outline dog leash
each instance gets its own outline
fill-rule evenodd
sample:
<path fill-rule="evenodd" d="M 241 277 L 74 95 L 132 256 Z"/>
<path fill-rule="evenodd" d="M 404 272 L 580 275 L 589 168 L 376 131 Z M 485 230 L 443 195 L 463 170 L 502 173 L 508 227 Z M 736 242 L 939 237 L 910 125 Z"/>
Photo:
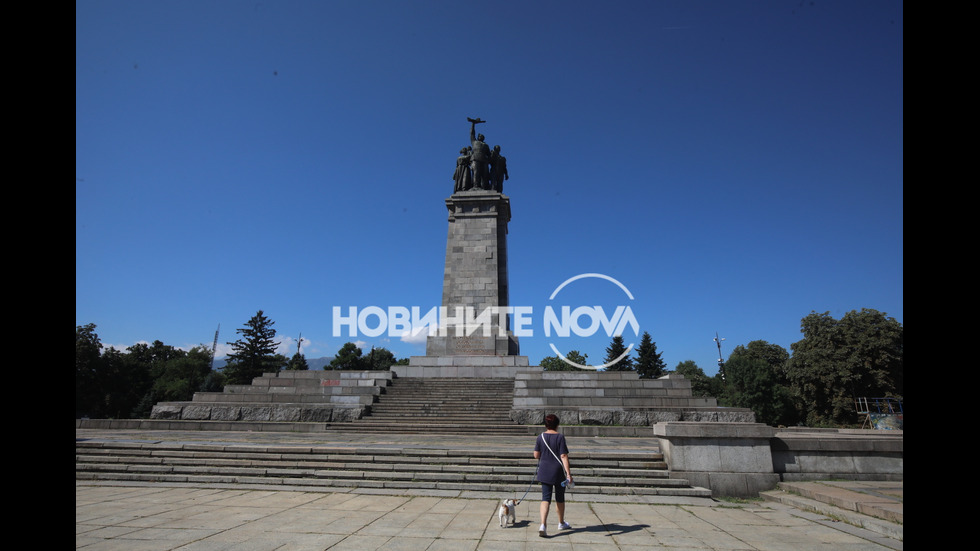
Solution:
<path fill-rule="evenodd" d="M 515 503 L 515 507 L 521 503 L 522 503 L 528 494 L 532 485 L 534 484 L 535 480 L 532 479 L 532 480 L 529 484 L 524 494 L 521 498 L 521 499 L 516 501 Z"/>
<path fill-rule="evenodd" d="M 523 496 L 515 503 L 515 507 L 521 503 L 525 499 L 529 492 L 531 487 L 537 479 L 537 475 L 540 467 L 540 458 L 536 468 L 535 475 L 529 483 L 527 488 Z"/>

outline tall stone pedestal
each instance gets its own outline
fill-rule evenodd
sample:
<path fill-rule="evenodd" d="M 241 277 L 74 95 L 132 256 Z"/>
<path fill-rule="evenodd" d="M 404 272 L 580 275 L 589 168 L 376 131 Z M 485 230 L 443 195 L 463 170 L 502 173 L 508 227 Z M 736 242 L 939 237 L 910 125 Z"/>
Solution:
<path fill-rule="evenodd" d="M 505 309 L 509 304 L 507 253 L 507 226 L 511 218 L 510 201 L 507 196 L 492 190 L 475 189 L 457 192 L 446 199 L 449 221 L 442 302 L 448 316 L 442 319 L 440 333 L 427 338 L 426 355 L 409 358 L 414 376 L 465 376 L 474 367 L 485 373 L 489 368 L 503 368 L 495 371 L 513 376 L 514 369 L 528 367 L 527 356 L 519 356 L 519 342 L 510 329 Z"/>

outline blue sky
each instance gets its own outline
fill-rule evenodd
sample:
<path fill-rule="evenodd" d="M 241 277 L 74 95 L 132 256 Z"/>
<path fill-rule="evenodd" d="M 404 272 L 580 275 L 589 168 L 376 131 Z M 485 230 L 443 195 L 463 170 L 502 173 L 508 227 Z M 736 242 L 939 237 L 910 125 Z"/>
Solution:
<path fill-rule="evenodd" d="M 153 339 L 182 348 L 211 343 L 220 324 L 219 358 L 245 322 L 260 309 L 275 322 L 284 353 L 291 356 L 301 333 L 306 357 L 332 356 L 348 339 L 389 348 L 399 357 L 424 354 L 424 346 L 392 337 L 332 336 L 332 307 L 439 306 L 447 232 L 446 208 L 458 149 L 468 144 L 468 116 L 488 120 L 478 128 L 507 158 L 513 218 L 508 229 L 511 304 L 534 308 L 534 336 L 521 339 L 522 352 L 534 363 L 552 353 L 540 319 L 556 286 L 579 273 L 601 273 L 620 281 L 634 296 L 627 304 L 669 365 L 692 359 L 710 375 L 717 371 L 716 332 L 724 338 L 722 352 L 757 339 L 789 347 L 801 338 L 800 320 L 813 310 L 839 317 L 851 310 L 874 308 L 903 322 L 903 4 L 895 1 L 547 1 L 467 3 L 436 1 L 90 1 L 76 2 L 76 325 L 94 323 L 104 344 L 121 348 Z M 623 302 L 618 289 L 597 279 L 562 298 L 590 306 Z M 609 340 L 603 335 L 555 344 L 600 363 Z"/>

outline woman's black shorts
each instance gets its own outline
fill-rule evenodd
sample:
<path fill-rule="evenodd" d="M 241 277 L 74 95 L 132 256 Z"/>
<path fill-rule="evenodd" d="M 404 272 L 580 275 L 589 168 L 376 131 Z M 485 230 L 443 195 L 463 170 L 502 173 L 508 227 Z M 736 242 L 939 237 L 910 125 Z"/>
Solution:
<path fill-rule="evenodd" d="M 552 502 L 552 494 L 554 494 L 554 499 L 556 503 L 565 503 L 565 487 L 559 484 L 551 484 L 541 483 L 542 491 L 542 501 L 548 502 Z"/>

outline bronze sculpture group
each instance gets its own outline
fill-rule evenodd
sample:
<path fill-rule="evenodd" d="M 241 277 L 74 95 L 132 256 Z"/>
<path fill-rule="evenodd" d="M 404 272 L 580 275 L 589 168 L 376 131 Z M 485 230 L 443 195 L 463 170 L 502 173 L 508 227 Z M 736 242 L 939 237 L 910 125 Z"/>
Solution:
<path fill-rule="evenodd" d="M 485 142 L 484 134 L 476 134 L 475 129 L 476 124 L 487 122 L 480 119 L 466 118 L 471 124 L 470 138 L 471 146 L 461 148 L 453 178 L 455 183 L 454 192 L 476 189 L 492 190 L 503 193 L 503 181 L 509 179 L 506 164 L 506 158 L 500 155 L 500 145 L 495 145 L 492 150 Z"/>

